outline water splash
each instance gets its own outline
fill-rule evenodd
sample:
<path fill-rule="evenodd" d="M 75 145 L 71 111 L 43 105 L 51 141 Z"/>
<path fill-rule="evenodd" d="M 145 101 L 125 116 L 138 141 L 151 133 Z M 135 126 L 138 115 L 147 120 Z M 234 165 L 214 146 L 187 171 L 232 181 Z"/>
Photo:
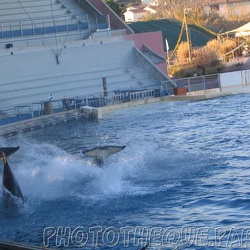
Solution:
<path fill-rule="evenodd" d="M 126 149 L 118 154 L 109 157 L 102 168 L 96 167 L 91 159 L 84 156 L 81 152 L 77 153 L 68 152 L 61 148 L 55 145 L 47 143 L 40 143 L 34 140 L 23 137 L 19 137 L 8 142 L 2 139 L 2 144 L 7 146 L 20 145 L 20 149 L 9 158 L 10 164 L 20 185 L 24 195 L 27 200 L 27 208 L 22 210 L 25 213 L 34 213 L 43 203 L 50 202 L 56 202 L 75 200 L 83 204 L 87 203 L 92 204 L 99 204 L 99 202 L 106 202 L 124 197 L 138 198 L 150 195 L 157 196 L 157 194 L 165 193 L 172 189 L 177 188 L 182 186 L 182 182 L 196 177 L 208 169 L 203 167 L 211 165 L 211 157 L 206 156 L 202 157 L 199 155 L 182 152 L 182 154 L 176 151 L 145 142 L 140 144 L 128 143 Z"/>

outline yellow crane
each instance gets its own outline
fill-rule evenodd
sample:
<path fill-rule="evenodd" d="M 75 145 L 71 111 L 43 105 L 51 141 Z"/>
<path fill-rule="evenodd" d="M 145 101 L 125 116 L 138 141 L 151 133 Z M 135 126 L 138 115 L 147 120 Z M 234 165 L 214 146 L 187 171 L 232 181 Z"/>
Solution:
<path fill-rule="evenodd" d="M 171 54 L 167 59 L 167 62 L 171 61 L 171 60 L 174 56 L 181 42 L 184 30 L 185 28 L 187 41 L 188 42 L 189 58 L 189 62 L 193 61 L 192 60 L 191 56 L 192 54 L 192 45 L 191 41 L 190 34 L 188 27 L 187 17 L 189 17 L 194 24 L 200 28 L 217 37 L 218 35 L 218 34 L 202 26 L 195 21 L 188 13 L 187 9 L 184 9 L 184 14 L 183 18 L 182 25 L 178 39 L 174 49 Z"/>

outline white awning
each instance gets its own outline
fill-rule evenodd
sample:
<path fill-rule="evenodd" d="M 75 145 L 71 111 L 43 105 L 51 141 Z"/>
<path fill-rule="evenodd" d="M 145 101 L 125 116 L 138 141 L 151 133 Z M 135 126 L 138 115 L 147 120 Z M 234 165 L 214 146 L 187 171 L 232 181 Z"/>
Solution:
<path fill-rule="evenodd" d="M 236 29 L 220 34 L 221 35 L 231 34 L 235 34 L 236 37 L 249 36 L 250 34 L 250 22 Z"/>

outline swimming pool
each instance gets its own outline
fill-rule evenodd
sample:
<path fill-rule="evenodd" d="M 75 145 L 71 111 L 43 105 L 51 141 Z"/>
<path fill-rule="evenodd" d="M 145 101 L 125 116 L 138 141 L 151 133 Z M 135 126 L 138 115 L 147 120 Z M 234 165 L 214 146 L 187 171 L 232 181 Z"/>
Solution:
<path fill-rule="evenodd" d="M 249 248 L 250 197 L 249 186 L 250 164 L 249 130 L 250 120 L 250 108 L 249 95 L 237 95 L 195 102 L 166 102 L 115 111 L 105 115 L 103 120 L 96 122 L 75 121 L 50 127 L 8 139 L 0 139 L 2 146 L 13 146 L 20 145 L 20 149 L 8 160 L 28 201 L 25 207 L 17 211 L 4 208 L 0 198 L 0 232 L 1 238 L 30 244 L 88 249 L 138 249 L 150 241 L 150 249 L 238 249 Z M 81 150 L 104 144 L 126 145 L 125 149 L 107 160 L 102 168 L 94 168 L 92 160 L 82 155 Z"/>

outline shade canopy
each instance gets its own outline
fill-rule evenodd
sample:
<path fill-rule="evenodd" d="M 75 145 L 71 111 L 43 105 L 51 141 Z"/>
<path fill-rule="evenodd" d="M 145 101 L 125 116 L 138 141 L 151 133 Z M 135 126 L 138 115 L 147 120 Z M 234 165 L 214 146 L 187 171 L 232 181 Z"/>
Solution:
<path fill-rule="evenodd" d="M 220 34 L 221 35 L 231 34 L 235 34 L 235 37 L 237 37 L 250 36 L 250 22 L 236 29 Z"/>

